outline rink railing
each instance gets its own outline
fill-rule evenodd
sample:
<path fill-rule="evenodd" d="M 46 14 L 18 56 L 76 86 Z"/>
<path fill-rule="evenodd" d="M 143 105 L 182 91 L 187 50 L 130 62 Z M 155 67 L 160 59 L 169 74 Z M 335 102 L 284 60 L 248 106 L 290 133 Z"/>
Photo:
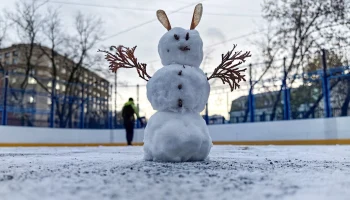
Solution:
<path fill-rule="evenodd" d="M 337 117 L 335 118 L 311 119 L 303 120 L 283 121 L 243 124 L 237 124 L 215 125 L 209 126 L 209 131 L 214 144 L 237 145 L 309 145 L 346 144 L 350 145 L 350 127 L 349 125 L 350 117 Z M 0 126 L 0 146 L 4 147 L 33 146 L 117 146 L 126 144 L 125 131 L 119 129 L 111 130 L 107 129 L 99 130 L 63 129 L 35 128 L 8 126 Z M 136 145 L 143 145 L 143 129 L 136 129 L 133 144 Z"/>
<path fill-rule="evenodd" d="M 32 75 L 28 79 L 29 83 L 27 89 L 18 89 L 10 84 L 24 78 L 24 74 L 11 71 L 0 71 L 0 125 L 61 128 L 94 129 L 119 129 L 123 128 L 120 113 L 111 109 L 111 105 L 116 103 L 110 98 L 113 90 L 112 84 L 107 84 L 95 83 L 91 84 L 83 83 L 68 83 L 61 80 L 53 80 Z M 350 111 L 349 105 L 345 109 L 335 106 L 347 101 L 343 98 L 339 103 L 339 91 L 334 91 L 338 88 L 345 87 L 350 87 L 350 66 L 338 67 L 318 70 L 309 73 L 297 74 L 290 76 L 285 75 L 283 78 L 262 80 L 259 82 L 266 84 L 278 82 L 277 86 L 281 88 L 281 95 L 275 114 L 268 113 L 272 106 L 260 108 L 262 93 L 256 88 L 251 87 L 247 93 L 247 100 L 243 103 L 248 105 L 241 107 L 239 116 L 235 116 L 232 108 L 230 113 L 231 117 L 227 122 L 222 116 L 222 120 L 210 115 L 210 104 L 209 104 L 203 117 L 207 122 L 207 124 L 218 123 L 217 124 L 288 120 L 312 118 L 326 118 L 349 115 Z M 305 85 L 310 85 L 309 90 L 318 90 L 315 97 L 319 96 L 322 100 L 310 102 L 297 102 L 300 95 L 293 94 L 299 91 L 298 88 L 291 88 L 290 80 L 296 80 Z M 58 93 L 63 88 L 73 87 L 80 91 L 78 96 L 71 96 Z M 57 84 L 62 87 L 51 88 L 58 91 L 49 93 L 43 90 L 34 80 L 39 80 L 47 86 Z M 106 88 L 108 95 L 103 96 L 90 95 L 95 88 Z M 139 85 L 136 86 L 137 104 L 139 93 Z M 140 127 L 139 120 L 135 124 L 135 129 Z M 309 106 L 317 102 L 316 107 Z M 249 80 L 250 84 L 254 83 L 254 80 Z M 146 124 L 146 119 L 142 118 L 144 124 Z M 277 92 L 276 90 L 269 93 Z M 274 97 L 273 95 L 267 98 Z"/>

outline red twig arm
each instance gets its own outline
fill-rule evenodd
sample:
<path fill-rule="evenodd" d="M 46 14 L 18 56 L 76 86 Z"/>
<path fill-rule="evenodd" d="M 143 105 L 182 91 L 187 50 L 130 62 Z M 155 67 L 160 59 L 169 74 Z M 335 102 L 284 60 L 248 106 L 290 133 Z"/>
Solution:
<path fill-rule="evenodd" d="M 251 57 L 250 51 L 248 51 L 242 54 L 242 51 L 234 52 L 235 49 L 237 45 L 234 45 L 232 50 L 227 52 L 226 55 L 222 54 L 222 60 L 218 67 L 216 67 L 214 71 L 208 79 L 209 80 L 213 78 L 219 78 L 222 80 L 223 84 L 228 83 L 230 86 L 232 92 L 235 89 L 239 88 L 239 84 L 242 80 L 245 81 L 245 75 L 241 74 L 246 70 L 246 68 L 242 69 L 240 69 L 236 66 L 238 66 L 243 63 L 244 63 L 246 58 Z"/>
<path fill-rule="evenodd" d="M 137 46 L 130 48 L 122 46 L 115 47 L 117 46 L 115 46 L 110 47 L 116 51 L 114 54 L 108 51 L 102 50 L 98 50 L 98 52 L 101 52 L 106 53 L 105 59 L 109 62 L 109 69 L 113 72 L 115 73 L 119 68 L 136 68 L 138 75 L 143 79 L 147 81 L 152 77 L 147 74 L 146 68 L 147 64 L 138 62 L 137 59 L 134 54 L 135 50 Z"/>

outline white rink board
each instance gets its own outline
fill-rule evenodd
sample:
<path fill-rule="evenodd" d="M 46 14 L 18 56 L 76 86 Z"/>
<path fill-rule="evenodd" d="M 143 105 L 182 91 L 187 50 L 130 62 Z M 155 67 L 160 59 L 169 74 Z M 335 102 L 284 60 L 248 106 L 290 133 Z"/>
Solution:
<path fill-rule="evenodd" d="M 209 130 L 213 141 L 223 142 L 228 141 L 259 141 L 282 140 L 312 140 L 335 139 L 350 139 L 350 117 L 338 117 L 340 118 L 299 120 L 287 121 L 263 122 L 240 124 L 210 125 Z M 61 129 L 39 128 L 26 127 L 0 126 L 0 143 L 85 143 L 126 143 L 125 130 L 121 129 L 113 130 L 105 129 L 101 130 L 95 129 Z M 143 129 L 135 129 L 134 142 L 137 143 L 143 142 Z"/>

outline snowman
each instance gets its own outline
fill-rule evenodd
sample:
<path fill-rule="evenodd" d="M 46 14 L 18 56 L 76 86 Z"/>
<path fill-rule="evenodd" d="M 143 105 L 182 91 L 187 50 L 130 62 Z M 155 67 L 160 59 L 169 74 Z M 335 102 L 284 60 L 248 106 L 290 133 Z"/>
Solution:
<path fill-rule="evenodd" d="M 172 28 L 167 16 L 163 10 L 157 10 L 157 18 L 168 31 L 161 38 L 158 45 L 158 52 L 160 56 L 163 67 L 156 71 L 152 77 L 147 74 L 146 64 L 138 62 L 134 54 L 136 47 L 130 49 L 123 46 L 113 47 L 116 51 L 112 53 L 108 51 L 100 51 L 106 53 L 106 58 L 110 64 L 110 68 L 114 73 L 120 68 L 136 68 L 137 72 L 141 78 L 147 81 L 147 97 L 156 113 L 150 118 L 144 131 L 144 159 L 148 161 L 171 162 L 200 161 L 206 160 L 213 145 L 208 128 L 204 120 L 199 113 L 204 110 L 209 97 L 210 87 L 208 80 L 212 78 L 220 78 L 224 84 L 227 83 L 231 86 L 231 91 L 239 87 L 239 81 L 245 81 L 243 73 L 245 69 L 236 67 L 244 62 L 246 58 L 251 56 L 249 51 L 242 54 L 242 51 L 234 52 L 236 45 L 234 45 L 233 49 L 222 56 L 222 61 L 209 78 L 199 67 L 203 59 L 203 43 L 198 31 L 195 29 L 201 19 L 203 9 L 202 4 L 198 4 L 195 8 L 191 24 L 189 29 L 177 27 Z"/>

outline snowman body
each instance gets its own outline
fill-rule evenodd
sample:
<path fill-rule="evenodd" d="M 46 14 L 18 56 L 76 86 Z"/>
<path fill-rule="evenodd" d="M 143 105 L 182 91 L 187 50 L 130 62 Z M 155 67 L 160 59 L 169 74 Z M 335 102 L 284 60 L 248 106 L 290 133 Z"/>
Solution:
<path fill-rule="evenodd" d="M 212 142 L 207 125 L 199 113 L 204 109 L 208 99 L 210 91 L 210 87 L 205 74 L 199 67 L 203 58 L 203 44 L 197 30 L 188 30 L 176 27 L 167 32 L 160 40 L 158 47 L 158 51 L 163 65 L 153 76 L 147 83 L 147 97 L 153 108 L 157 111 L 149 120 L 144 133 L 144 156 L 146 160 L 159 161 L 181 162 L 186 161 L 200 161 L 206 159 L 212 146 Z"/>

